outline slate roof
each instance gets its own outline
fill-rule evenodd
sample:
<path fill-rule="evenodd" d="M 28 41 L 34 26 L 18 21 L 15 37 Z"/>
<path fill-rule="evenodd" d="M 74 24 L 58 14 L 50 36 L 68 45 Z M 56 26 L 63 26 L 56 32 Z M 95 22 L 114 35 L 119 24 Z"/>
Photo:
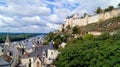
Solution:
<path fill-rule="evenodd" d="M 53 42 L 51 41 L 48 46 L 48 49 L 54 49 L 53 44 Z"/>
<path fill-rule="evenodd" d="M 42 57 L 42 55 L 45 50 L 46 55 L 46 57 L 48 53 L 47 50 L 50 49 L 54 49 L 52 42 L 51 41 L 49 45 L 42 45 L 42 44 L 37 46 L 32 50 L 34 51 L 29 54 L 31 58 L 32 57 L 37 57 L 35 56 L 39 55 L 41 59 Z"/>
<path fill-rule="evenodd" d="M 10 63 L 9 63 L 3 59 L 1 57 L 0 60 L 0 67 L 10 67 Z"/>

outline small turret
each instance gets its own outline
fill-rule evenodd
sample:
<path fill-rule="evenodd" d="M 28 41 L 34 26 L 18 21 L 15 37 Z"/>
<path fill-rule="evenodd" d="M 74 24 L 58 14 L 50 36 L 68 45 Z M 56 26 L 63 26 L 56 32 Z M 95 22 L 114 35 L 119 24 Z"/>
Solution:
<path fill-rule="evenodd" d="M 6 38 L 5 43 L 5 45 L 8 49 L 10 46 L 10 40 L 8 32 Z"/>

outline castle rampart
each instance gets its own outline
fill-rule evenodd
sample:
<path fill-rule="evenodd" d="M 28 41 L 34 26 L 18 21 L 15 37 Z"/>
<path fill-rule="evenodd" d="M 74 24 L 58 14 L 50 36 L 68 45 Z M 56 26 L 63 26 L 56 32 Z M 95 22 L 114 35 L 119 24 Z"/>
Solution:
<path fill-rule="evenodd" d="M 89 16 L 90 15 L 85 15 L 85 17 L 83 18 L 79 18 L 78 14 L 75 14 L 69 17 L 67 17 L 66 21 L 63 27 L 62 25 L 60 28 L 60 32 L 62 28 L 66 28 L 69 24 L 71 26 L 69 27 L 80 26 L 85 26 L 85 25 L 98 22 L 102 20 L 103 21 L 117 16 L 120 16 L 120 8 L 116 8 L 112 10 L 104 13 L 100 13 L 95 15 Z"/>

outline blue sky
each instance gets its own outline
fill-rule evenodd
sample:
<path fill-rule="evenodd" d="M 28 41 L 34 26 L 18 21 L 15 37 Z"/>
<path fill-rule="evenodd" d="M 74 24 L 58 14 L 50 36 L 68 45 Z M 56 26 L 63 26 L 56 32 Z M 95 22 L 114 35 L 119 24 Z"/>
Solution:
<path fill-rule="evenodd" d="M 0 32 L 5 32 L 9 29 L 10 32 L 18 32 L 35 33 L 44 33 L 49 32 L 54 30 L 59 29 L 59 25 L 64 23 L 66 17 L 75 13 L 77 13 L 81 16 L 84 14 L 82 13 L 94 14 L 95 9 L 98 7 L 106 8 L 107 7 L 111 5 L 114 5 L 112 6 L 117 7 L 118 3 L 120 3 L 120 0 L 0 0 Z"/>

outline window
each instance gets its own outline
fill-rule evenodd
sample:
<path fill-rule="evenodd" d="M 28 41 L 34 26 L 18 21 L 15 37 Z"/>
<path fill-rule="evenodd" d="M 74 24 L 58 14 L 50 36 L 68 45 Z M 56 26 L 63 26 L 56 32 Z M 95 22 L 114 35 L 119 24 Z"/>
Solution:
<path fill-rule="evenodd" d="M 53 55 L 53 52 L 51 52 L 51 55 Z"/>
<path fill-rule="evenodd" d="M 2 49 L 2 52 L 4 52 L 4 49 Z"/>
<path fill-rule="evenodd" d="M 12 52 L 11 51 L 9 55 L 12 56 Z"/>

